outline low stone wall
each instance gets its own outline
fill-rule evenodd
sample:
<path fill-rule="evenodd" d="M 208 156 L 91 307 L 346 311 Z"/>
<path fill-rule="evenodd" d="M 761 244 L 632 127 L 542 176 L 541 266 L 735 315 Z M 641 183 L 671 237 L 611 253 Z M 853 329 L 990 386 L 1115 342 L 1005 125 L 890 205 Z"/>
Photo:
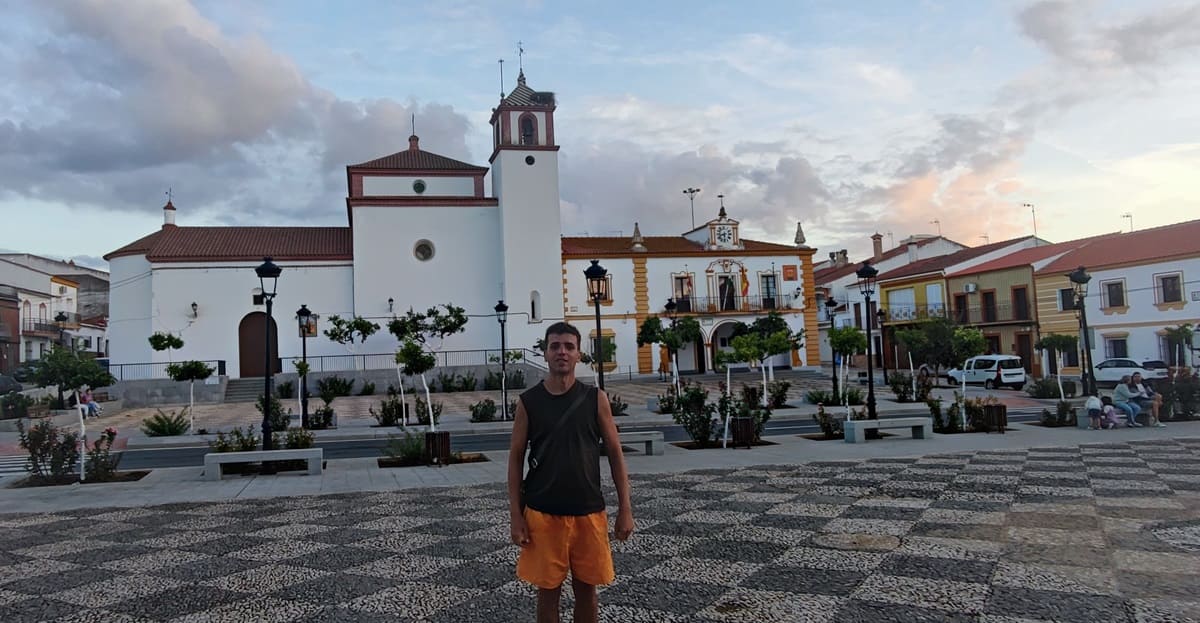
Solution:
<path fill-rule="evenodd" d="M 107 390 L 111 398 L 122 401 L 123 408 L 134 408 L 167 405 L 186 405 L 189 401 L 189 383 L 175 381 L 168 379 L 138 380 L 120 381 Z M 196 404 L 210 404 L 223 402 L 228 381 L 227 377 L 214 377 L 217 382 L 199 381 L 195 383 L 194 395 Z"/>
<path fill-rule="evenodd" d="M 318 383 L 321 379 L 338 376 L 344 379 L 355 379 L 353 394 L 357 395 L 365 382 L 375 383 L 375 395 L 385 395 L 388 385 L 397 385 L 397 375 L 395 370 L 377 370 L 310 372 L 308 376 L 308 387 L 310 396 L 318 396 Z M 497 372 L 501 369 L 497 366 L 470 366 L 440 367 L 426 374 L 426 379 L 433 393 L 441 389 L 437 382 L 438 374 L 449 375 L 460 375 L 473 374 L 476 380 L 476 391 L 484 390 L 484 380 L 489 372 Z M 525 387 L 531 387 L 544 378 L 547 371 L 521 363 L 514 363 L 507 366 L 510 376 L 515 369 L 524 372 Z M 299 379 L 295 372 L 277 374 L 274 381 L 276 385 L 282 382 L 291 382 L 296 396 L 299 391 Z M 421 388 L 421 380 L 419 376 L 404 376 L 405 387 Z"/>

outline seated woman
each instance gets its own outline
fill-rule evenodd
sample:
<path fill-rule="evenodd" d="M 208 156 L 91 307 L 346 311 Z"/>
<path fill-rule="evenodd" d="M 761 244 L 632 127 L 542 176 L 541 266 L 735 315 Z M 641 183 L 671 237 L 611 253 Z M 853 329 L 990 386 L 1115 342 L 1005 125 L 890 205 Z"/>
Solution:
<path fill-rule="evenodd" d="M 1131 389 L 1135 390 L 1134 401 L 1141 410 L 1149 410 L 1148 420 L 1147 424 L 1157 427 L 1165 427 L 1159 419 L 1159 414 L 1162 403 L 1162 396 L 1154 390 L 1148 381 L 1144 382 L 1140 373 L 1134 373 L 1131 378 Z"/>
<path fill-rule="evenodd" d="M 1130 427 L 1140 427 L 1141 425 L 1137 423 L 1136 418 L 1141 409 L 1138 404 L 1134 401 L 1136 390 L 1130 387 L 1132 378 L 1128 375 L 1124 375 L 1114 389 L 1112 396 L 1113 403 L 1118 408 L 1124 411 L 1128 417 L 1128 422 Z"/>

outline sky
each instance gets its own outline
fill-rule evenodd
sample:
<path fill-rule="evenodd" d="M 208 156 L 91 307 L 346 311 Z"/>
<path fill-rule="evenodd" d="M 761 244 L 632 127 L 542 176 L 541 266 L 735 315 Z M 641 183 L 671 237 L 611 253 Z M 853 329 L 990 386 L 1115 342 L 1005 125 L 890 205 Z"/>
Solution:
<path fill-rule="evenodd" d="M 692 228 L 686 188 L 696 187 L 695 222 L 716 218 L 720 194 L 746 238 L 791 244 L 799 221 L 819 258 L 838 248 L 869 255 L 871 233 L 882 233 L 886 247 L 916 234 L 940 234 L 971 246 L 1034 233 L 1052 241 L 1189 220 L 1200 208 L 1200 2 L 1094 0 L 1011 2 L 929 0 L 741 2 L 512 1 L 508 2 L 361 0 L 352 4 L 287 0 L 46 0 L 9 6 L 0 29 L 0 248 L 106 266 L 100 256 L 159 228 L 169 188 L 180 225 L 345 225 L 345 166 L 405 149 L 413 122 L 425 150 L 485 166 L 491 151 L 490 112 L 522 66 L 532 89 L 555 92 L 564 235 L 630 235 L 636 221 L 644 235 L 675 235 Z"/>

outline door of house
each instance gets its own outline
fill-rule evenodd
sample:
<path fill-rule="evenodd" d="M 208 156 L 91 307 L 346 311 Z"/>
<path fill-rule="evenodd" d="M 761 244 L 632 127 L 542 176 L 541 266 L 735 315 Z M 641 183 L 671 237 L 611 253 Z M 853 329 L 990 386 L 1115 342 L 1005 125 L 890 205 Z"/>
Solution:
<path fill-rule="evenodd" d="M 718 291 L 720 299 L 719 309 L 723 311 L 736 310 L 736 286 L 734 278 L 730 275 L 722 275 L 718 277 Z"/>
<path fill-rule="evenodd" d="M 1031 333 L 1018 333 L 1016 336 L 1016 354 L 1021 358 L 1024 369 L 1028 372 L 1033 372 L 1033 346 Z"/>
<path fill-rule="evenodd" d="M 262 312 L 254 312 L 245 316 L 239 325 L 239 361 L 240 377 L 263 377 L 267 369 L 266 359 L 268 346 L 266 342 L 266 314 Z M 271 342 L 269 346 L 270 358 L 275 373 L 279 373 L 278 348 L 278 333 L 273 318 L 271 324 Z"/>

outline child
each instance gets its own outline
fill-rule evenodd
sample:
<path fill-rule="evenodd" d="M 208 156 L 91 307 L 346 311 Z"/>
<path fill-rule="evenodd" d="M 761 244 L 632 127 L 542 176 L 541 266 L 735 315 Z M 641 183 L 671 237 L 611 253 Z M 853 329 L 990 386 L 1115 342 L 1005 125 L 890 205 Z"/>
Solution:
<path fill-rule="evenodd" d="M 1089 430 L 1098 430 L 1102 428 L 1101 419 L 1101 415 L 1104 405 L 1098 397 L 1094 396 L 1089 396 L 1086 402 L 1085 407 L 1089 416 L 1090 420 Z"/>
<path fill-rule="evenodd" d="M 1102 411 L 1105 420 L 1105 424 L 1104 428 L 1111 429 L 1115 428 L 1119 423 L 1119 417 L 1116 409 L 1110 397 L 1106 396 L 1102 398 L 1103 407 Z"/>

